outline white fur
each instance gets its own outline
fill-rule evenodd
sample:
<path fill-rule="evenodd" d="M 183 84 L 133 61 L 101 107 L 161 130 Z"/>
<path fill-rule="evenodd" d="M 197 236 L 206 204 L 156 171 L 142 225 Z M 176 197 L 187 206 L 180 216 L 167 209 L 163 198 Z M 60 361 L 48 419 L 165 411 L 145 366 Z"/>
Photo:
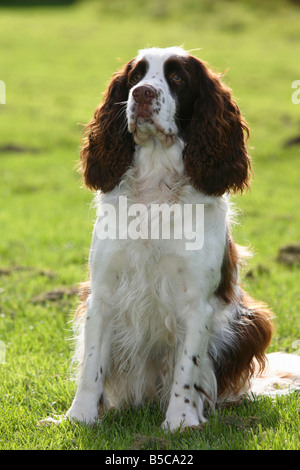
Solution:
<path fill-rule="evenodd" d="M 166 425 L 174 429 L 183 421 L 185 426 L 198 424 L 203 418 L 203 399 L 193 387 L 194 383 L 205 384 L 213 403 L 216 399 L 216 381 L 210 360 L 207 354 L 214 314 L 213 305 L 213 293 L 220 280 L 220 272 L 225 243 L 228 208 L 227 197 L 208 197 L 193 189 L 183 177 L 183 168 L 181 160 L 182 144 L 179 140 L 171 147 L 165 149 L 155 137 L 150 137 L 147 146 L 137 148 L 134 165 L 125 176 L 120 186 L 108 194 L 98 195 L 97 202 L 118 205 L 119 195 L 127 196 L 129 203 L 174 202 L 181 204 L 188 202 L 205 204 L 204 237 L 204 247 L 200 250 L 187 252 L 184 245 L 185 240 L 99 240 L 95 229 L 90 254 L 91 294 L 88 298 L 82 364 L 82 370 L 77 393 L 68 416 L 89 422 L 97 419 L 97 405 L 105 387 L 111 406 L 117 406 L 125 402 L 139 404 L 158 395 L 169 406 L 166 415 Z M 177 183 L 172 185 L 176 190 L 170 190 L 164 183 L 171 180 Z M 201 366 L 195 367 L 192 358 L 198 357 Z M 174 393 L 181 396 L 180 407 Z M 190 383 L 190 389 L 182 388 Z M 152 186 L 145 191 L 147 184 Z"/>
<path fill-rule="evenodd" d="M 250 386 L 251 394 L 256 395 L 274 396 L 279 395 L 285 395 L 289 393 L 300 389 L 300 357 L 295 354 L 289 354 L 278 352 L 267 354 L 268 366 L 262 375 L 257 376 L 251 381 Z"/>

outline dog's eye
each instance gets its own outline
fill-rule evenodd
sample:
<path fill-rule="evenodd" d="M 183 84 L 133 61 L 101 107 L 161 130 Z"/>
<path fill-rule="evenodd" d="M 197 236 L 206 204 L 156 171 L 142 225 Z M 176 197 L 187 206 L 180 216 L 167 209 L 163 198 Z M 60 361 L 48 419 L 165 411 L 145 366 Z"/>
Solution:
<path fill-rule="evenodd" d="M 136 84 L 141 80 L 142 76 L 142 74 L 138 72 L 134 72 L 131 77 L 130 80 L 131 85 L 135 85 Z"/>
<path fill-rule="evenodd" d="M 181 75 L 177 73 L 174 72 L 170 74 L 170 80 L 177 84 L 179 84 L 183 83 L 183 79 Z"/>

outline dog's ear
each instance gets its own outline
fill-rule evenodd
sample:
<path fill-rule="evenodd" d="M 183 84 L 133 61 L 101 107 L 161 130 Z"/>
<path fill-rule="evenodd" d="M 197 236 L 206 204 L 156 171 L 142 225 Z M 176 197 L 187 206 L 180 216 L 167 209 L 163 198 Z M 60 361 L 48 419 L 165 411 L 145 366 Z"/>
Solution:
<path fill-rule="evenodd" d="M 111 81 L 104 94 L 102 103 L 95 110 L 94 117 L 84 130 L 85 141 L 80 153 L 80 166 L 79 170 L 82 174 L 87 187 L 104 192 L 109 192 L 119 183 L 122 177 L 132 163 L 135 145 L 132 136 L 127 129 L 126 116 L 126 104 L 128 97 L 128 74 L 131 68 L 132 61 L 130 61 L 118 72 L 114 74 Z"/>
<path fill-rule="evenodd" d="M 221 195 L 230 190 L 234 192 L 242 191 L 249 186 L 251 167 L 251 162 L 246 148 L 245 137 L 249 137 L 249 129 L 240 112 L 239 108 L 232 98 L 230 90 L 221 81 L 218 76 L 207 68 L 202 61 L 192 56 L 188 59 L 193 70 L 192 75 L 197 78 L 194 82 L 195 101 L 193 114 L 185 131 L 185 138 L 184 159 L 186 172 L 195 188 L 209 195 Z"/>

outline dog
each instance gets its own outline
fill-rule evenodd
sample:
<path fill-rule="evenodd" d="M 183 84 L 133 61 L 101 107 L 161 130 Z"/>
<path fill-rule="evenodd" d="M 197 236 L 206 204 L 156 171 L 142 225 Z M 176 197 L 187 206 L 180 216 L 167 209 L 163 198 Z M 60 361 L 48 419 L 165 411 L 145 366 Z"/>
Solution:
<path fill-rule="evenodd" d="M 138 406 L 149 401 L 158 401 L 165 413 L 163 428 L 173 430 L 196 426 L 206 421 L 206 411 L 225 401 L 235 402 L 246 394 L 275 392 L 274 381 L 294 388 L 300 369 L 299 356 L 289 356 L 288 362 L 294 361 L 292 377 L 285 372 L 276 374 L 276 362 L 286 359 L 284 355 L 265 355 L 273 334 L 272 314 L 263 304 L 252 299 L 240 285 L 239 268 L 247 253 L 234 242 L 230 229 L 234 216 L 229 194 L 249 189 L 252 173 L 251 160 L 247 150 L 248 127 L 229 89 L 218 74 L 210 70 L 204 62 L 177 46 L 164 49 L 154 48 L 142 50 L 119 71 L 114 74 L 92 119 L 85 130 L 85 139 L 80 158 L 80 169 L 85 185 L 96 192 L 97 219 L 95 223 L 89 258 L 89 279 L 82 287 L 81 302 L 75 320 L 77 339 L 75 358 L 79 364 L 78 388 L 66 418 L 92 424 L 98 420 L 99 407 L 120 407 L 127 404 Z"/>

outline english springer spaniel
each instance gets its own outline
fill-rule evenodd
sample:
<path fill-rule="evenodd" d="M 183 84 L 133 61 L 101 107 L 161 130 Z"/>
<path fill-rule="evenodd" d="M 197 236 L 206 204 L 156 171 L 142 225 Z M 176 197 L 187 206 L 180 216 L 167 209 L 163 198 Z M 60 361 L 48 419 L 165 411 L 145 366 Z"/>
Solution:
<path fill-rule="evenodd" d="M 89 258 L 90 278 L 82 287 L 82 301 L 76 316 L 78 338 L 75 356 L 79 363 L 78 390 L 66 417 L 90 423 L 97 421 L 100 407 L 119 407 L 127 404 L 140 405 L 148 401 L 159 401 L 165 412 L 164 428 L 173 430 L 197 425 L 205 420 L 206 410 L 225 400 L 233 401 L 255 389 L 253 378 L 264 371 L 267 361 L 265 352 L 272 338 L 272 315 L 265 306 L 251 298 L 240 285 L 238 268 L 245 252 L 234 243 L 230 231 L 231 213 L 228 193 L 240 192 L 249 187 L 251 164 L 245 142 L 249 133 L 247 125 L 227 86 L 200 60 L 180 48 L 172 47 L 164 49 L 153 48 L 143 50 L 114 75 L 92 120 L 86 128 L 86 140 L 81 152 L 81 170 L 86 186 L 97 191 L 96 202 L 98 210 Z"/>

